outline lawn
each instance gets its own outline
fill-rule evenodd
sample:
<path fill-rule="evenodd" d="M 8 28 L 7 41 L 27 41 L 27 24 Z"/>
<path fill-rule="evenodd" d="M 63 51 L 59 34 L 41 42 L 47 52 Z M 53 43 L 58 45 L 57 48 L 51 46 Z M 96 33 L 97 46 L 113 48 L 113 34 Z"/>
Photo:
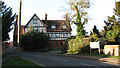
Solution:
<path fill-rule="evenodd" d="M 21 57 L 19 62 L 18 63 L 18 58 L 15 56 L 12 57 L 8 60 L 2 64 L 2 68 L 45 68 L 41 66 L 31 62 L 22 58 Z"/>

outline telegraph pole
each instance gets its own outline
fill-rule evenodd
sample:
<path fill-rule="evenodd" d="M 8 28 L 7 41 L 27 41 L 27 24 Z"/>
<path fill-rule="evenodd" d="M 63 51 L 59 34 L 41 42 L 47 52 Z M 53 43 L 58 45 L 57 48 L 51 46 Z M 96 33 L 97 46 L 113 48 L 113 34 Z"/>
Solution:
<path fill-rule="evenodd" d="M 18 29 L 18 36 L 17 40 L 18 46 L 18 61 L 20 61 L 20 39 L 21 27 L 21 5 L 22 1 L 20 0 L 19 3 L 19 16 Z"/>

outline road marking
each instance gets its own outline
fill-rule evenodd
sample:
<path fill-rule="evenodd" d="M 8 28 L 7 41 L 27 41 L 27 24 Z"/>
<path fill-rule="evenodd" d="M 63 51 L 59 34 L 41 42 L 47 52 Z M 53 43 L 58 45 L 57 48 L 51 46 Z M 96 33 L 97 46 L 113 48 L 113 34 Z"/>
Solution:
<path fill-rule="evenodd" d="M 82 63 L 82 65 L 89 66 L 93 66 L 93 65 Z"/>
<path fill-rule="evenodd" d="M 53 57 L 49 57 L 52 59 L 56 60 L 67 61 L 69 60 L 57 58 Z"/>

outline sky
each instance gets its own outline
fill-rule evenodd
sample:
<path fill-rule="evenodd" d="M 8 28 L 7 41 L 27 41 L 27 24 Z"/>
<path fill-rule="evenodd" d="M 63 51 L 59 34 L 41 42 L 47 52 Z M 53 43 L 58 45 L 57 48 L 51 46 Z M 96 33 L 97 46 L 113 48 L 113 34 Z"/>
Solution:
<path fill-rule="evenodd" d="M 64 10 L 69 9 L 68 6 L 69 6 L 67 2 L 69 0 L 22 0 L 22 6 L 21 21 L 21 25 L 26 25 L 33 15 L 36 13 L 41 20 L 45 18 L 45 16 L 44 18 L 46 12 L 48 16 L 47 17 L 48 20 L 64 20 L 64 16 L 66 13 L 66 11 Z M 85 26 L 85 28 L 89 35 L 90 31 L 91 30 L 92 30 L 94 26 L 95 25 L 96 25 L 100 32 L 102 30 L 104 25 L 105 25 L 104 22 L 104 20 L 107 20 L 107 16 L 112 16 L 113 14 L 113 9 L 115 6 L 115 0 L 90 0 L 91 7 L 88 10 L 88 18 L 89 18 L 88 22 Z M 19 0 L 1 0 L 5 2 L 6 5 L 7 3 L 7 7 L 11 7 L 13 9 L 13 13 L 16 13 L 18 16 L 19 10 Z M 71 25 L 72 29 L 72 35 L 75 35 L 76 33 L 76 26 L 73 24 Z M 14 40 L 13 39 L 13 31 L 12 31 L 8 34 L 10 34 L 10 41 Z M 120 0 L 116 0 L 119 1 L 120 1 Z"/>

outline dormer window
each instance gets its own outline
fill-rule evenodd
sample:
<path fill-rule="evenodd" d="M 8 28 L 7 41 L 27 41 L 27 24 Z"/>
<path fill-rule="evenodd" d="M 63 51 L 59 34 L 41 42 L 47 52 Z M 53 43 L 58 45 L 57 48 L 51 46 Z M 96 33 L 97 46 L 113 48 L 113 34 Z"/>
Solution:
<path fill-rule="evenodd" d="M 33 19 L 33 24 L 37 24 L 37 19 Z"/>
<path fill-rule="evenodd" d="M 57 27 L 55 26 L 51 26 L 52 29 L 55 29 Z"/>
<path fill-rule="evenodd" d="M 66 26 L 66 25 L 64 25 L 63 27 L 65 30 Z"/>

